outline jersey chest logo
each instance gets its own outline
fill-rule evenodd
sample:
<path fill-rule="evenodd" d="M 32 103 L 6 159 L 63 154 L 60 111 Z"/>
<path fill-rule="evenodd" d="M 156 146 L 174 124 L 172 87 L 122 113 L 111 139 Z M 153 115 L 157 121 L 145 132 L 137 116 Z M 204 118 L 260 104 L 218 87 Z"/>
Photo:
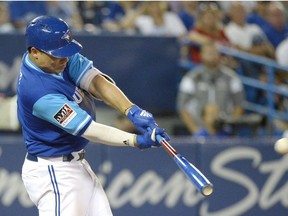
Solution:
<path fill-rule="evenodd" d="M 58 123 L 64 127 L 70 122 L 71 122 L 71 121 L 77 114 L 68 104 L 64 104 L 60 109 L 54 116 L 54 118 Z"/>

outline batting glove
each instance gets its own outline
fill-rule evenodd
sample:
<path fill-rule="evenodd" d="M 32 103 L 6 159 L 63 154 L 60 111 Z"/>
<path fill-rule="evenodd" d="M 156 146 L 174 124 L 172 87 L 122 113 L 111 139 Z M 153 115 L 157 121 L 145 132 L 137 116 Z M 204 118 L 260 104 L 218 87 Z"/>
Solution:
<path fill-rule="evenodd" d="M 148 128 L 153 128 L 158 127 L 158 126 L 155 121 L 153 115 L 145 110 L 143 110 L 136 105 L 133 105 L 128 112 L 127 116 L 128 118 L 141 133 L 145 133 L 146 132 Z"/>
<path fill-rule="evenodd" d="M 161 145 L 161 144 L 157 142 L 156 137 L 157 135 L 164 136 L 164 129 L 162 128 L 157 127 L 152 130 L 150 129 L 145 131 L 145 133 L 141 135 L 137 135 L 136 138 L 136 142 L 137 142 L 136 146 L 141 149 L 144 149 L 154 147 L 160 147 Z"/>

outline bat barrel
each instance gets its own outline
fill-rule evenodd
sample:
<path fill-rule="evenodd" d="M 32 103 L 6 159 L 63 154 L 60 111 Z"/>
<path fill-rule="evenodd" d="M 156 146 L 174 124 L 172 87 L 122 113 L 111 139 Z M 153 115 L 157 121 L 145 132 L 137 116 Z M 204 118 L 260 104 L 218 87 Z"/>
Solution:
<path fill-rule="evenodd" d="M 189 180 L 193 182 L 199 192 L 201 192 L 204 196 L 208 196 L 212 194 L 213 192 L 213 186 L 211 182 L 192 164 L 185 158 L 179 154 L 177 154 L 174 158 L 174 160 L 178 166 L 183 172 Z"/>
<path fill-rule="evenodd" d="M 156 138 L 157 140 L 165 149 L 174 160 L 178 166 L 181 170 L 192 183 L 196 186 L 197 190 L 203 194 L 204 196 L 208 196 L 212 194 L 213 192 L 213 186 L 211 182 L 192 164 L 185 158 L 176 151 L 164 138 L 157 134 Z"/>
<path fill-rule="evenodd" d="M 208 196 L 212 194 L 213 192 L 213 186 L 212 185 L 208 185 L 204 187 L 203 188 L 201 193 L 206 196 Z"/>

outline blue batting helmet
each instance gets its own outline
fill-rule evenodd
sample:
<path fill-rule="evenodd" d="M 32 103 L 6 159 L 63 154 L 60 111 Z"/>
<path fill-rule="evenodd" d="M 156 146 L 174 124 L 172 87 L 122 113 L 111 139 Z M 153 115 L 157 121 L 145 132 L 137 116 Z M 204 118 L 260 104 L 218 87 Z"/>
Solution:
<path fill-rule="evenodd" d="M 67 23 L 61 19 L 56 17 L 50 16 L 39 16 L 31 21 L 27 26 L 25 35 L 26 39 L 26 48 L 34 47 L 48 54 L 57 58 L 62 58 L 72 56 L 78 52 L 82 49 L 82 45 L 72 38 L 71 32 Z"/>

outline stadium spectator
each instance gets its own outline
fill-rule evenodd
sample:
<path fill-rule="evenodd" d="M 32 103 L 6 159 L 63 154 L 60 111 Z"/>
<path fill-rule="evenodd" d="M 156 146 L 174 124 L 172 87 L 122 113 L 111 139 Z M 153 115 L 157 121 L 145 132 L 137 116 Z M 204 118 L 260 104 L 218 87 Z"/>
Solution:
<path fill-rule="evenodd" d="M 231 19 L 230 23 L 225 27 L 225 32 L 233 46 L 238 49 L 253 54 L 274 59 L 275 59 L 275 48 L 268 39 L 266 35 L 262 29 L 256 24 L 249 23 L 245 22 L 246 14 L 245 9 L 242 2 L 232 2 L 231 5 L 229 15 Z M 241 65 L 243 75 L 260 80 L 264 83 L 268 82 L 267 72 L 267 68 L 261 64 L 259 64 L 240 59 L 239 61 Z M 251 102 L 261 105 L 268 105 L 268 99 L 266 94 L 266 90 L 264 90 L 250 86 L 245 86 L 246 99 Z M 258 3 L 265 8 L 265 6 L 269 7 L 269 4 L 265 3 Z M 276 106 L 280 105 L 278 101 L 277 96 L 275 98 Z M 265 14 L 265 19 L 270 16 L 267 10 Z M 276 76 L 275 81 L 281 73 L 277 72 L 275 74 Z M 261 25 L 264 29 L 265 24 Z"/>
<path fill-rule="evenodd" d="M 0 33 L 8 33 L 14 31 L 14 28 L 10 22 L 9 17 L 9 12 L 8 7 L 6 2 L 0 2 Z"/>
<path fill-rule="evenodd" d="M 267 9 L 270 2 L 271 1 L 257 1 L 253 11 L 248 14 L 247 18 L 247 22 L 251 24 L 255 24 L 262 28 L 263 26 L 267 25 L 266 17 L 267 15 Z"/>
<path fill-rule="evenodd" d="M 0 131 L 5 131 L 5 133 L 11 131 L 15 132 L 15 131 L 19 132 L 20 128 L 18 119 L 17 118 L 17 107 L 16 87 L 17 81 L 16 79 L 18 75 L 18 69 L 20 66 L 20 59 L 14 61 L 15 67 L 10 68 L 5 65 L 1 60 L 0 63 L 0 112 L 6 114 L 0 116 Z M 0 34 L 9 33 L 15 31 L 14 27 L 9 21 L 9 17 L 8 2 L 0 2 Z"/>
<path fill-rule="evenodd" d="M 176 13 L 172 12 L 173 11 L 168 11 L 168 6 L 166 2 L 144 2 L 142 6 L 142 14 L 136 17 L 135 21 L 135 25 L 139 32 L 144 35 L 165 36 L 174 36 L 179 37 L 184 36 L 187 32 L 185 27 L 181 20 Z"/>
<path fill-rule="evenodd" d="M 223 21 L 224 25 L 228 24 L 230 21 L 230 16 L 229 16 L 231 4 L 235 3 L 233 2 L 235 1 L 220 1 L 219 3 L 221 10 L 222 8 L 223 17 Z M 256 2 L 250 1 L 241 1 L 241 3 L 245 8 L 246 12 L 249 14 L 253 11 L 256 5 Z"/>
<path fill-rule="evenodd" d="M 34 18 L 41 15 L 49 15 L 56 16 L 63 19 L 67 20 L 69 26 L 75 30 L 73 31 L 82 30 L 82 20 L 79 13 L 78 9 L 76 6 L 76 2 L 66 1 L 9 1 L 8 4 L 9 5 L 10 17 L 11 22 L 16 29 L 20 31 L 24 31 L 28 22 Z"/>
<path fill-rule="evenodd" d="M 120 31 L 128 33 L 135 33 L 135 27 L 134 23 L 135 17 L 139 15 L 138 14 L 137 9 L 140 4 L 141 6 L 141 2 L 131 1 L 117 1 L 113 2 L 109 2 L 102 10 L 103 13 L 102 26 L 103 29 L 109 32 L 120 32 Z"/>
<path fill-rule="evenodd" d="M 246 22 L 246 10 L 242 2 L 232 2 L 230 5 L 229 15 L 230 19 L 229 25 L 228 23 L 225 28 L 225 32 L 231 43 L 236 49 L 253 54 L 274 59 L 275 57 L 275 51 L 273 45 L 270 43 L 265 34 L 258 25 L 254 24 L 250 24 Z M 263 70 L 265 70 L 262 65 L 243 60 L 238 60 L 242 68 L 243 75 L 255 78 L 261 80 L 266 80 L 267 73 Z M 259 89 L 252 88 L 251 86 L 245 86 L 246 98 L 249 101 L 258 103 L 258 102 L 263 100 L 262 95 L 259 91 Z"/>
<path fill-rule="evenodd" d="M 182 10 L 184 2 L 185 1 L 166 1 L 169 9 L 169 11 L 171 11 L 178 14 L 179 11 Z"/>
<path fill-rule="evenodd" d="M 94 32 L 96 31 L 101 32 L 102 28 L 103 14 L 103 8 L 109 3 L 102 1 L 78 1 L 78 6 L 80 15 L 83 21 L 84 26 L 84 30 L 90 32 Z"/>
<path fill-rule="evenodd" d="M 219 108 L 221 117 L 230 117 L 228 116 L 238 117 L 242 116 L 243 112 L 242 105 L 244 101 L 244 94 L 242 82 L 234 71 L 221 63 L 221 57 L 217 47 L 213 44 L 207 44 L 202 46 L 201 51 L 202 64 L 201 64 L 185 74 L 180 83 L 177 98 L 177 109 L 182 120 L 188 131 L 192 134 L 197 133 L 200 129 L 205 126 L 201 117 L 201 113 L 205 106 L 209 104 L 216 104 Z"/>
<path fill-rule="evenodd" d="M 182 8 L 178 13 L 178 15 L 184 24 L 187 30 L 188 31 L 192 29 L 194 27 L 196 16 L 198 2 L 194 1 L 185 1 L 181 4 L 183 4 Z"/>
<path fill-rule="evenodd" d="M 241 3 L 244 7 L 246 12 L 249 14 L 253 12 L 255 9 L 257 2 L 253 1 L 219 1 L 219 4 L 221 8 L 223 13 L 229 13 L 229 11 L 232 3 L 233 4 L 235 2 Z"/>
<path fill-rule="evenodd" d="M 285 9 L 282 3 L 277 1 L 278 2 L 270 2 L 267 7 L 267 13 L 266 17 L 267 25 L 263 25 L 262 29 L 265 33 L 268 39 L 272 44 L 275 49 L 288 35 L 288 29 L 287 18 L 286 14 Z"/>
<path fill-rule="evenodd" d="M 278 63 L 283 66 L 288 67 L 288 60 L 287 56 L 288 50 L 288 37 L 285 39 L 277 46 L 276 51 L 276 59 L 277 63 Z"/>
<path fill-rule="evenodd" d="M 56 0 L 52 1 L 46 1 L 46 8 L 47 12 L 49 15 L 58 17 L 66 21 L 71 28 L 73 28 L 73 31 L 79 31 L 83 30 L 83 21 L 81 15 L 80 17 L 80 12 L 77 6 L 76 2 L 70 1 L 61 1 Z"/>
<path fill-rule="evenodd" d="M 221 11 L 218 5 L 213 2 L 208 3 L 200 3 L 197 9 L 197 14 L 195 27 L 190 31 L 188 36 L 188 40 L 192 42 L 192 44 L 189 49 L 190 60 L 195 63 L 201 63 L 200 52 L 200 47 L 203 45 L 208 44 L 212 42 L 216 42 L 225 45 L 229 45 L 229 40 L 225 34 L 222 21 L 222 16 Z"/>
<path fill-rule="evenodd" d="M 246 22 L 246 18 L 247 14 L 246 9 L 242 2 L 231 2 L 229 12 L 228 14 L 230 18 L 230 22 L 225 26 L 225 33 L 229 39 L 229 40 L 233 46 L 238 49 L 249 53 L 266 57 L 274 59 L 275 55 L 274 48 L 267 38 L 265 34 L 259 26 L 255 24 L 250 24 Z"/>
<path fill-rule="evenodd" d="M 46 5 L 47 4 L 43 1 L 9 1 L 8 3 L 10 15 L 10 20 L 15 29 L 25 32 L 24 31 L 28 22 L 34 18 L 40 15 L 47 15 L 48 13 Z"/>

